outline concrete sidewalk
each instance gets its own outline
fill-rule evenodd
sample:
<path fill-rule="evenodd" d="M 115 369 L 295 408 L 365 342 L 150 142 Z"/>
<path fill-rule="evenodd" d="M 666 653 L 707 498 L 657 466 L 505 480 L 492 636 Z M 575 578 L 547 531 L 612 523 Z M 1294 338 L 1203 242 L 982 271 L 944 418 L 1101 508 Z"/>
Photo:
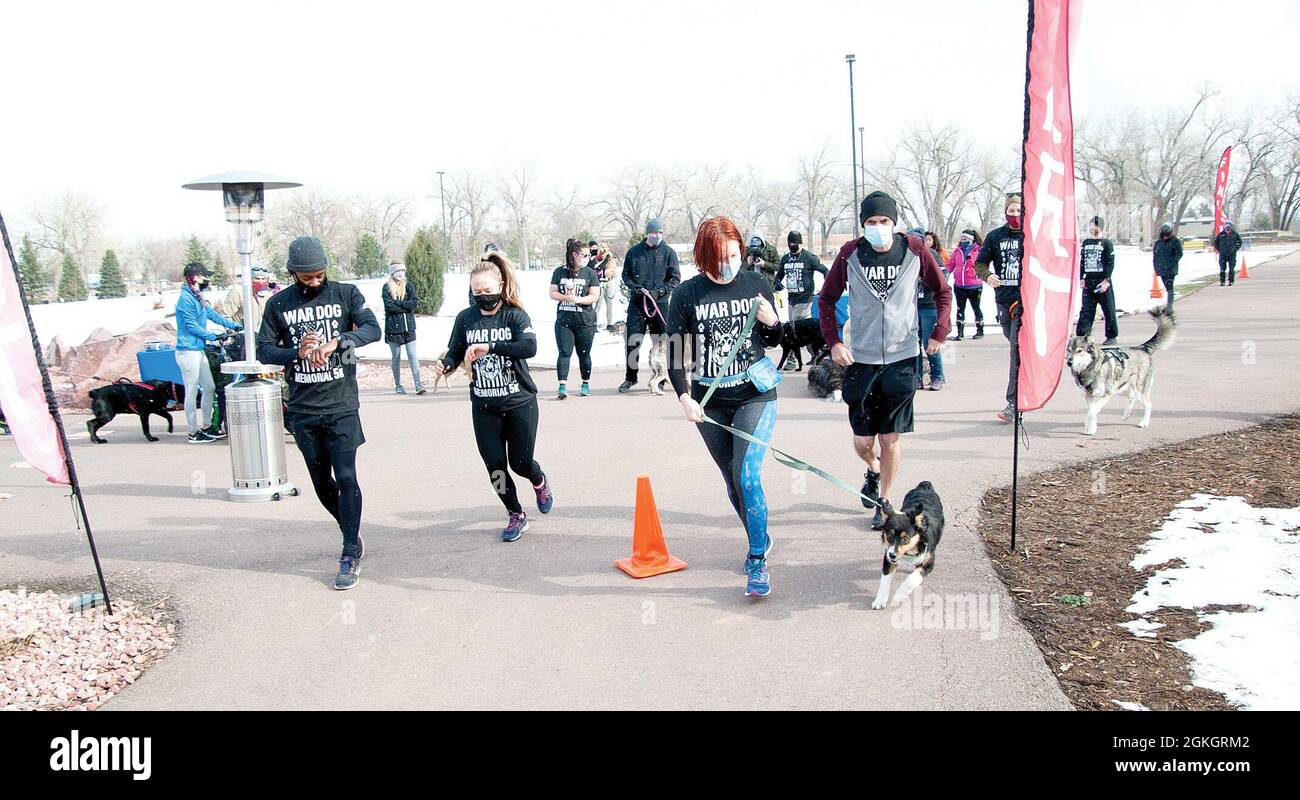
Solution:
<path fill-rule="evenodd" d="M 904 438 L 905 461 L 893 499 L 920 480 L 932 480 L 945 500 L 949 521 L 935 572 L 925 583 L 922 596 L 975 602 L 996 612 L 990 620 L 958 619 L 961 629 L 916 629 L 912 615 L 870 610 L 882 548 L 858 502 L 815 478 L 806 480 L 769 460 L 765 483 L 771 508 L 773 596 L 757 603 L 742 597 L 744 536 L 699 436 L 669 396 L 617 395 L 618 372 L 599 372 L 593 397 L 552 401 L 553 376 L 539 371 L 544 396 L 537 456 L 557 490 L 556 508 L 516 544 L 496 540 L 505 518 L 474 449 L 465 389 L 433 396 L 366 394 L 362 411 L 369 442 L 360 451 L 367 548 L 360 587 L 345 594 L 330 590 L 339 549 L 337 528 L 311 495 L 301 458 L 289 443 L 291 476 L 308 494 L 276 504 L 237 505 L 223 499 L 230 468 L 225 444 L 189 446 L 180 430 L 156 445 L 145 442 L 133 417 L 114 421 L 109 445 L 91 445 L 82 432 L 73 445 L 110 587 L 149 586 L 169 596 L 182 621 L 177 649 L 107 708 L 870 708 L 1069 709 L 972 531 L 983 491 L 1010 482 L 1011 430 L 993 419 L 1003 402 L 1007 347 L 994 326 L 989 337 L 949 347 L 946 390 L 917 396 L 917 432 Z M 1158 356 L 1153 425 L 1144 430 L 1122 420 L 1119 399 L 1104 411 L 1097 437 L 1081 436 L 1085 404 L 1067 375 L 1048 409 L 1028 416 L 1021 474 L 1252 424 L 1297 408 L 1300 255 L 1263 266 L 1232 288 L 1209 287 L 1179 303 L 1179 338 L 1173 349 Z M 21 458 L 8 438 L 0 443 L 0 491 L 14 494 L 0 505 L 0 587 L 34 586 L 92 574 L 83 538 L 74 531 L 66 497 L 30 470 L 7 467 Z M 863 471 L 852 452 L 845 409 L 811 397 L 802 375 L 790 374 L 782 386 L 775 444 L 855 482 Z M 690 569 L 640 582 L 624 577 L 610 562 L 630 553 L 635 476 L 650 474 L 670 547 Z M 1146 317 L 1121 319 L 1121 341 L 1141 343 L 1154 328 Z M 84 417 L 71 417 L 69 431 L 84 432 Z"/>

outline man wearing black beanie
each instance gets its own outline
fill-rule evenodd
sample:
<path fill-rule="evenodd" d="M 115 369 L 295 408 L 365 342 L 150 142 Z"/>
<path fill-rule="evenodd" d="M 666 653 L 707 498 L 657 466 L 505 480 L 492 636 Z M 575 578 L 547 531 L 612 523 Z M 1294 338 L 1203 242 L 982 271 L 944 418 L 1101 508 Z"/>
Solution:
<path fill-rule="evenodd" d="M 1076 336 L 1089 336 L 1092 330 L 1098 305 L 1103 308 L 1106 338 L 1102 346 L 1117 345 L 1118 327 L 1112 280 L 1114 265 L 1113 243 L 1108 239 L 1100 237 L 1105 224 L 1100 216 L 1094 216 L 1089 223 L 1090 237 L 1084 240 L 1080 249 L 1080 276 L 1083 282 L 1081 311 L 1076 328 Z"/>
<path fill-rule="evenodd" d="M 1021 312 L 1020 284 L 1023 249 L 1022 210 L 1022 197 L 1018 194 L 1009 194 L 1003 207 L 1006 224 L 989 233 L 976 259 L 976 271 L 979 278 L 994 289 L 998 312 L 998 320 L 1009 343 L 1009 377 L 1006 392 L 1006 405 L 997 415 L 1000 422 L 1011 423 L 1015 415 L 1019 361 L 1018 336 Z"/>
<path fill-rule="evenodd" d="M 926 349 L 927 354 L 937 353 L 949 332 L 952 293 L 932 251 L 925 246 L 923 238 L 894 232 L 898 206 L 890 195 L 877 191 L 863 199 L 859 213 L 865 235 L 842 246 L 818 296 L 820 325 L 835 362 L 845 367 L 842 396 L 848 406 L 855 450 L 867 466 L 863 506 L 875 509 L 872 528 L 882 528 L 885 519 L 878 501 L 887 498 L 901 460 L 901 434 L 912 431 L 917 358 L 919 354 L 917 288 L 920 281 L 934 293 L 938 319 Z M 850 296 L 850 342 L 843 341 L 836 325 L 836 303 L 846 290 Z M 880 447 L 879 459 L 875 454 L 877 439 Z"/>
<path fill-rule="evenodd" d="M 787 238 L 789 252 L 782 256 L 774 279 L 778 289 L 782 288 L 786 291 L 789 308 L 789 321 L 793 322 L 810 318 L 814 288 L 814 273 L 819 273 L 825 278 L 827 271 L 818 258 L 803 247 L 802 234 L 798 231 L 791 231 Z"/>

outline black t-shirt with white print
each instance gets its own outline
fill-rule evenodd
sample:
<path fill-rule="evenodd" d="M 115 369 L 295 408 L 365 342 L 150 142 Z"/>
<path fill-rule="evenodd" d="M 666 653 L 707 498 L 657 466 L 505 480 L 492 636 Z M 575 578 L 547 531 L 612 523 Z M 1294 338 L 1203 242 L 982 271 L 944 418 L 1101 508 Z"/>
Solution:
<path fill-rule="evenodd" d="M 690 388 L 692 398 L 700 402 L 713 380 L 721 381 L 709 402 L 709 408 L 732 409 L 750 403 L 776 399 L 776 388 L 761 393 L 750 380 L 747 370 L 765 356 L 765 348 L 780 343 L 780 327 L 756 323 L 748 338 L 747 346 L 742 346 L 735 360 L 724 375 L 719 374 L 722 365 L 740 335 L 751 307 L 759 295 L 774 303 L 771 285 L 761 273 L 741 270 L 729 284 L 718 284 L 701 274 L 680 284 L 673 292 L 667 318 L 666 332 L 669 336 L 670 375 L 675 389 L 680 392 L 685 389 L 684 363 L 676 361 L 687 336 L 691 337 L 694 366 Z"/>
<path fill-rule="evenodd" d="M 810 303 L 814 293 L 814 272 L 820 272 L 824 277 L 827 271 L 818 258 L 806 249 L 801 248 L 798 254 L 786 253 L 781 259 L 777 275 L 779 281 L 786 291 L 791 305 Z"/>
<path fill-rule="evenodd" d="M 1088 238 L 1083 241 L 1080 248 L 1081 277 L 1090 285 L 1094 286 L 1111 277 L 1113 272 L 1114 262 L 1113 244 L 1109 239 L 1099 238 Z"/>
<path fill-rule="evenodd" d="M 1012 229 L 1005 224 L 989 233 L 976 260 L 988 264 L 1001 281 L 1001 285 L 995 289 L 995 299 L 998 304 L 1008 306 L 1020 300 L 1020 288 L 1023 247 L 1023 231 Z"/>
<path fill-rule="evenodd" d="M 575 272 L 565 267 L 558 267 L 553 273 L 550 284 L 558 289 L 561 294 L 571 294 L 581 298 L 587 296 L 592 288 L 599 288 L 600 281 L 594 269 L 586 266 Z M 597 315 L 593 304 L 578 305 L 568 301 L 559 301 L 557 308 L 557 314 L 573 313 L 581 315 L 581 320 L 584 325 L 596 325 Z"/>
<path fill-rule="evenodd" d="M 469 346 L 476 344 L 489 344 L 489 352 L 472 362 L 471 397 L 476 404 L 496 410 L 510 410 L 527 404 L 537 395 L 537 387 L 530 374 L 527 359 L 536 354 L 537 343 L 529 315 L 522 309 L 504 304 L 494 315 L 484 315 L 477 306 L 463 310 L 456 318 L 444 363 L 451 370 L 461 365 Z"/>

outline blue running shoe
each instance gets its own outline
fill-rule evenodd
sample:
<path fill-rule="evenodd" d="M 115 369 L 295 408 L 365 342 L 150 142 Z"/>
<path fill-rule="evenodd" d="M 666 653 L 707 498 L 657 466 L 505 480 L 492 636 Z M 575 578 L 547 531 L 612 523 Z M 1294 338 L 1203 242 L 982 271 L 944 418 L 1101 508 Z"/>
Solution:
<path fill-rule="evenodd" d="M 339 570 L 334 583 L 334 589 L 339 590 L 348 590 L 355 587 L 359 580 L 359 570 L 358 559 L 345 555 L 340 559 L 339 566 Z"/>
<path fill-rule="evenodd" d="M 771 593 L 770 577 L 765 558 L 748 558 L 746 562 L 747 583 L 745 593 L 746 597 L 766 597 Z"/>
<path fill-rule="evenodd" d="M 501 534 L 501 540 L 504 542 L 513 542 L 519 539 L 523 533 L 527 531 L 529 526 L 525 512 L 515 512 L 510 514 L 508 524 Z"/>
<path fill-rule="evenodd" d="M 557 399 L 560 400 L 566 399 L 568 396 L 566 384 L 560 383 L 558 387 L 557 395 Z"/>
<path fill-rule="evenodd" d="M 544 476 L 542 487 L 533 487 L 536 495 L 537 507 L 542 514 L 546 514 L 551 511 L 554 501 L 554 496 L 548 481 Z"/>
<path fill-rule="evenodd" d="M 580 390 L 580 396 L 585 397 L 590 396 L 590 387 L 588 382 L 584 381 L 581 385 Z"/>

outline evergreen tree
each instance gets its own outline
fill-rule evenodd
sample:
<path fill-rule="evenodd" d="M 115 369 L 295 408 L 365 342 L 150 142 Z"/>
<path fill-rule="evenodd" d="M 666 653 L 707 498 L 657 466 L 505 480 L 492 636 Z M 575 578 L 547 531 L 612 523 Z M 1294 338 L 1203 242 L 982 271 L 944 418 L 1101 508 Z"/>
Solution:
<path fill-rule="evenodd" d="M 197 262 L 207 267 L 211 265 L 211 257 L 207 248 L 203 243 L 198 240 L 196 236 L 191 236 L 187 244 L 185 264 L 193 263 Z"/>
<path fill-rule="evenodd" d="M 407 280 L 413 284 L 419 297 L 418 314 L 436 315 L 440 309 L 443 301 L 444 275 L 446 267 L 446 262 L 442 245 L 435 230 L 431 228 L 420 228 L 416 232 L 404 255 Z"/>
<path fill-rule="evenodd" d="M 29 303 L 43 303 L 48 301 L 48 292 L 50 280 L 50 275 L 41 263 L 36 250 L 27 236 L 23 236 L 18 261 L 18 269 L 20 278 Z"/>
<path fill-rule="evenodd" d="M 219 255 L 214 255 L 211 268 L 212 276 L 210 280 L 211 285 L 215 287 L 227 287 L 232 285 L 232 279 L 223 262 Z"/>
<path fill-rule="evenodd" d="M 112 249 L 105 251 L 101 264 L 99 287 L 97 291 L 97 297 L 103 299 L 126 297 L 126 288 L 118 258 Z"/>
<path fill-rule="evenodd" d="M 385 275 L 388 261 L 387 253 L 375 236 L 369 233 L 364 233 L 357 241 L 351 264 L 351 269 L 354 276 L 358 278 L 373 278 Z"/>
<path fill-rule="evenodd" d="M 86 300 L 88 296 L 88 291 L 83 277 L 79 268 L 71 255 L 65 254 L 62 260 L 61 272 L 59 278 L 57 296 L 60 301 L 71 302 Z"/>

